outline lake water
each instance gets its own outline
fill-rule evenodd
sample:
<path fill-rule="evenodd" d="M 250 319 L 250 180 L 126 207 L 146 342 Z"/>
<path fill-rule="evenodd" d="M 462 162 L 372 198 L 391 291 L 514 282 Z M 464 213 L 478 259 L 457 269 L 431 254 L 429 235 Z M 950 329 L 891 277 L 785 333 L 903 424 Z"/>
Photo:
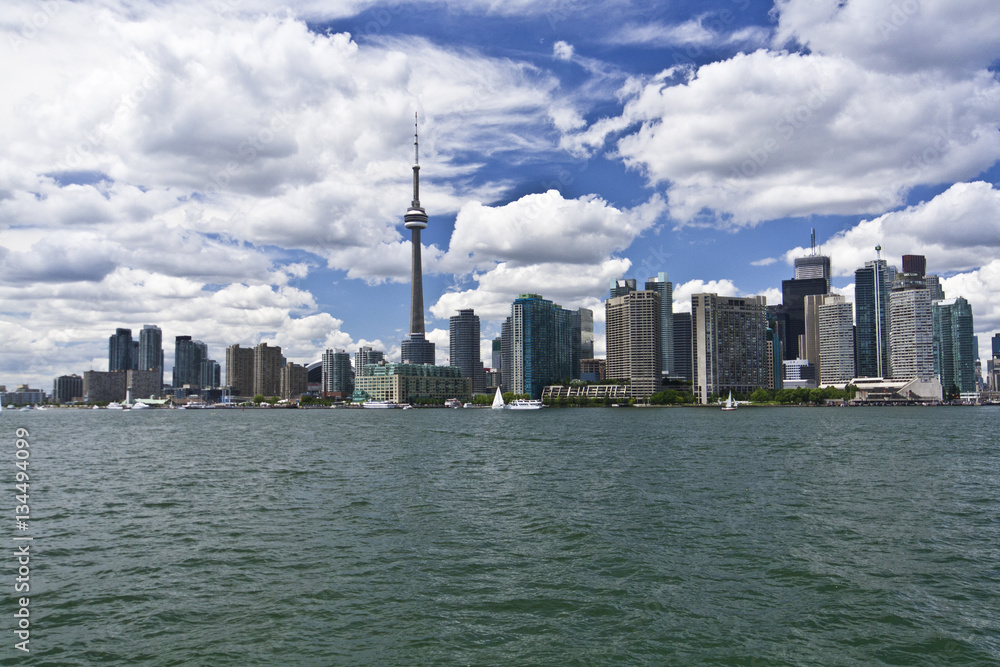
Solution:
<path fill-rule="evenodd" d="M 728 414 L 716 409 L 549 409 L 533 412 L 477 410 L 91 411 L 3 412 L 5 490 L 13 507 L 15 425 L 30 430 L 31 532 L 18 534 L 11 514 L 5 534 L 0 663 L 15 663 L 14 536 L 31 534 L 31 664 L 376 665 L 1000 665 L 1000 408 L 929 408 L 744 408 Z"/>

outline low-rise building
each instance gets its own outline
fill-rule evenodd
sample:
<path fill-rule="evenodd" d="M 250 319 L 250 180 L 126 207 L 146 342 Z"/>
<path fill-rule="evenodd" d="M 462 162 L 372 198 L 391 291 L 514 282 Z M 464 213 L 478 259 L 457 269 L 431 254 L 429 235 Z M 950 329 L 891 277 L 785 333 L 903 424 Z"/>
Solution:
<path fill-rule="evenodd" d="M 403 403 L 418 402 L 422 399 L 438 399 L 457 398 L 463 401 L 470 401 L 472 396 L 472 378 L 461 377 L 461 371 L 457 367 L 422 364 L 387 363 L 366 365 L 355 379 L 355 396 L 364 396 L 370 400 Z"/>

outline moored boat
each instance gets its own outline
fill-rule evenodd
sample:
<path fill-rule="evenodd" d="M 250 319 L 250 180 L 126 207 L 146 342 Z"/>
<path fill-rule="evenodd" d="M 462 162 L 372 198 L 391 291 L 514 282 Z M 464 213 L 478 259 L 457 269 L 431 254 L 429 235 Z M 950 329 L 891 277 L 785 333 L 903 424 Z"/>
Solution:
<path fill-rule="evenodd" d="M 534 410 L 541 409 L 543 405 L 542 401 L 537 399 L 516 399 L 506 406 L 509 410 Z"/>
<path fill-rule="evenodd" d="M 362 403 L 362 408 L 373 409 L 390 409 L 398 407 L 396 404 L 388 400 L 374 401 L 369 400 Z"/>

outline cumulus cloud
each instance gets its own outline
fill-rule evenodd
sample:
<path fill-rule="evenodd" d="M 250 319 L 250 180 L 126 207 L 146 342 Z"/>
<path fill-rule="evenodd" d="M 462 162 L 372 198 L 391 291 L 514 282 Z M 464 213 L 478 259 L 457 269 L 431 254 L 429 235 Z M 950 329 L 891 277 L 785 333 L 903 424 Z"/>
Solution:
<path fill-rule="evenodd" d="M 574 50 L 573 46 L 564 41 L 555 41 L 553 48 L 553 55 L 556 59 L 568 61 L 572 59 L 574 54 Z"/>
<path fill-rule="evenodd" d="M 521 293 L 537 293 L 568 308 L 584 307 L 603 310 L 602 301 L 594 296 L 605 293 L 610 280 L 623 277 L 632 263 L 618 256 L 662 217 L 666 204 L 658 197 L 631 209 L 621 210 L 594 196 L 566 199 L 557 191 L 551 190 L 544 193 L 531 194 L 503 206 L 487 206 L 477 202 L 467 203 L 459 212 L 448 250 L 438 265 L 440 269 L 459 274 L 469 274 L 476 287 L 445 293 L 429 310 L 437 318 L 449 317 L 458 308 L 473 308 L 485 320 L 499 320 L 508 316 L 511 302 Z"/>
<path fill-rule="evenodd" d="M 714 280 L 707 281 L 699 279 L 689 281 L 679 284 L 675 284 L 673 292 L 673 311 L 680 313 L 691 313 L 691 295 L 702 293 L 713 293 L 728 296 L 741 296 L 740 292 L 732 281 L 728 279 Z"/>
<path fill-rule="evenodd" d="M 887 3 L 882 0 L 776 0 L 774 11 L 779 21 L 773 42 L 779 48 L 792 44 L 801 44 L 814 52 L 845 56 L 867 67 L 884 71 L 905 72 L 928 69 L 945 69 L 958 72 L 985 68 L 996 62 L 1000 46 L 1000 17 L 992 0 L 970 0 L 958 3 L 947 0 L 903 0 Z"/>
<path fill-rule="evenodd" d="M 1000 191 L 990 184 L 981 181 L 969 183 L 957 183 L 932 199 L 899 211 L 891 212 L 870 220 L 863 220 L 853 227 L 838 233 L 821 245 L 821 253 L 831 256 L 831 268 L 834 275 L 843 276 L 851 275 L 866 262 L 875 258 L 875 246 L 881 246 L 883 258 L 900 267 L 903 254 L 916 254 L 927 256 L 928 272 L 944 275 L 977 269 L 992 257 L 1000 245 Z M 807 254 L 808 249 L 799 247 L 785 253 L 785 261 L 791 265 L 795 258 Z"/>
<path fill-rule="evenodd" d="M 643 87 L 626 105 L 622 117 L 598 122 L 575 143 L 580 147 L 599 145 L 603 136 L 625 131 L 617 143 L 617 153 L 627 165 L 644 173 L 650 183 L 665 186 L 672 215 L 681 222 L 696 223 L 706 210 L 718 213 L 713 223 L 745 225 L 779 217 L 880 212 L 896 207 L 910 188 L 918 184 L 947 182 L 972 177 L 993 164 L 1000 151 L 1000 85 L 986 72 L 958 81 L 933 73 L 891 75 L 867 70 L 842 57 L 767 52 L 763 50 L 703 66 L 685 78 L 682 70 L 670 69 Z"/>

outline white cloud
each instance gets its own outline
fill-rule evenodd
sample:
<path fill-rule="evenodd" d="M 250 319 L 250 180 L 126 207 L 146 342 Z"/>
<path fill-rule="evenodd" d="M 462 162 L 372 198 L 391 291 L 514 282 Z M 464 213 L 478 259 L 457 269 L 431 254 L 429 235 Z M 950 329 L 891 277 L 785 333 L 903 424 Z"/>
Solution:
<path fill-rule="evenodd" d="M 654 47 L 675 47 L 679 50 L 673 54 L 675 62 L 693 62 L 694 58 L 704 56 L 704 49 L 721 45 L 737 45 L 752 48 L 765 45 L 770 32 L 760 27 L 748 27 L 736 28 L 733 13 L 725 11 L 719 14 L 705 14 L 680 23 L 673 24 L 653 23 L 634 23 L 626 25 L 611 34 L 607 41 L 614 44 L 627 44 L 646 45 Z"/>
<path fill-rule="evenodd" d="M 929 272 L 943 275 L 977 269 L 994 256 L 1000 244 L 1000 190 L 985 182 L 956 183 L 929 201 L 858 223 L 854 227 L 837 234 L 822 244 L 819 251 L 831 257 L 831 267 L 834 275 L 843 276 L 851 275 L 866 262 L 875 258 L 875 245 L 881 245 L 883 258 L 901 267 L 901 256 L 907 254 L 925 255 Z M 785 261 L 791 265 L 795 257 L 807 255 L 807 248 L 796 248 L 785 253 Z"/>
<path fill-rule="evenodd" d="M 728 279 L 706 281 L 699 279 L 674 285 L 673 296 L 673 311 L 681 313 L 691 313 L 691 295 L 702 293 L 712 293 L 729 296 L 739 296 L 740 292 L 732 281 Z"/>
<path fill-rule="evenodd" d="M 671 214 L 682 222 L 697 222 L 705 211 L 716 211 L 725 224 L 751 224 L 778 217 L 879 212 L 895 207 L 911 186 L 971 178 L 993 164 L 1000 151 L 1000 84 L 986 72 L 958 81 L 933 73 L 891 75 L 866 70 L 841 57 L 758 52 L 702 66 L 691 80 L 678 80 L 679 70 L 671 69 L 647 84 L 627 103 L 622 117 L 598 122 L 575 143 L 579 146 L 598 146 L 602 138 L 593 132 L 599 125 L 605 135 L 636 126 L 617 141 L 617 152 L 628 166 L 641 170 L 652 184 L 662 184 L 668 193 Z"/>
<path fill-rule="evenodd" d="M 867 67 L 887 71 L 912 71 L 920 69 L 949 69 L 959 71 L 975 70 L 992 65 L 1000 51 L 1000 17 L 992 0 L 967 0 L 959 3 L 946 0 L 899 0 L 887 3 L 883 0 L 777 0 L 774 9 L 779 23 L 773 42 L 779 49 L 789 43 L 799 43 L 815 52 L 845 56 Z"/>
<path fill-rule="evenodd" d="M 619 210 L 593 195 L 571 200 L 564 199 L 558 191 L 550 190 L 544 193 L 531 194 L 504 206 L 492 207 L 476 202 L 467 203 L 460 211 L 443 265 L 458 272 L 489 267 L 499 262 L 509 262 L 515 265 L 542 263 L 586 264 L 600 261 L 608 255 L 626 249 L 639 234 L 650 228 L 664 209 L 663 201 L 656 197 L 646 204 L 627 211 Z"/>
<path fill-rule="evenodd" d="M 574 47 L 566 42 L 561 40 L 555 42 L 553 46 L 553 55 L 556 59 L 563 60 L 572 60 L 574 53 Z"/>

